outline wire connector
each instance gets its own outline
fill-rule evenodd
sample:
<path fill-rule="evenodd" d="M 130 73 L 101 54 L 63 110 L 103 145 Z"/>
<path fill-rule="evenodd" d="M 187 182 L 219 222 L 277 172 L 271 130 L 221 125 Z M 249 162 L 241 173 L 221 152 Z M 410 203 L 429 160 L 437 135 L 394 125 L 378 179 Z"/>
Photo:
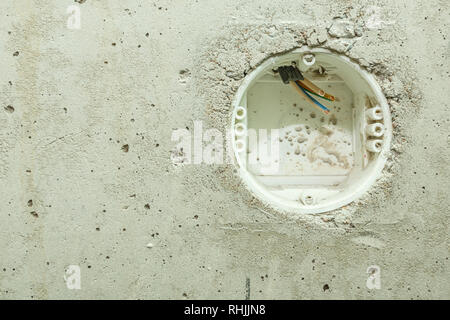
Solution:
<path fill-rule="evenodd" d="M 284 84 L 289 84 L 290 81 L 294 81 L 303 80 L 304 78 L 300 70 L 293 64 L 294 65 L 288 66 L 281 66 L 275 71 L 279 73 L 279 74 Z"/>

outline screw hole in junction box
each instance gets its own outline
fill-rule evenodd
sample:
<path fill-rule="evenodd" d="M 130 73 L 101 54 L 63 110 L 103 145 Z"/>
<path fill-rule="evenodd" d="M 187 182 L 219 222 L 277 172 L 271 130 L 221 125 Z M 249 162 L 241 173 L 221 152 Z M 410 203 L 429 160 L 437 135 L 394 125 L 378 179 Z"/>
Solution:
<path fill-rule="evenodd" d="M 345 57 L 324 49 L 311 49 L 307 47 L 268 59 L 248 75 L 241 85 L 235 98 L 232 125 L 233 148 L 240 175 L 247 188 L 258 198 L 276 209 L 301 214 L 326 212 L 344 206 L 361 196 L 374 183 L 384 167 L 392 135 L 391 118 L 387 102 L 373 76 Z M 322 101 L 331 112 L 325 114 L 312 107 L 305 96 L 301 95 L 289 85 L 285 85 L 274 70 L 285 65 L 295 65 L 314 85 L 336 97 L 335 101 Z"/>

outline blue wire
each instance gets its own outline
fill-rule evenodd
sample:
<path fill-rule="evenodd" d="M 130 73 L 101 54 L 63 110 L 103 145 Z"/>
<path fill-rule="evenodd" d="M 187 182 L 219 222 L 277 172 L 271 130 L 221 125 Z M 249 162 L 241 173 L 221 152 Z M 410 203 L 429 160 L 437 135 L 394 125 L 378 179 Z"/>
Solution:
<path fill-rule="evenodd" d="M 327 107 L 323 105 L 315 99 L 303 88 L 296 82 L 295 82 L 298 87 L 304 92 L 306 96 L 312 100 L 315 104 L 321 108 L 321 109 L 329 112 L 330 111 Z"/>

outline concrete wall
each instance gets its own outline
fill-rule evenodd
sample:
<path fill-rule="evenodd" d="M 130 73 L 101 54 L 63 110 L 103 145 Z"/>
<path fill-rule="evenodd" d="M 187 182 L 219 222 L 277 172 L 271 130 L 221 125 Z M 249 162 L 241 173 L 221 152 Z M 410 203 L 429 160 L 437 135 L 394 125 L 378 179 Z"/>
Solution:
<path fill-rule="evenodd" d="M 421 3 L 417 1 L 310 1 L 145 1 L 55 0 L 49 1 L 5 0 L 0 2 L 0 83 L 1 97 L 0 120 L 0 295 L 2 299 L 97 298 L 236 299 L 395 298 L 414 299 L 449 298 L 448 151 L 448 100 L 450 43 L 449 36 L 450 9 L 447 1 L 432 0 Z M 363 35 L 349 40 L 359 58 L 367 57 L 375 74 L 377 63 L 396 66 L 390 70 L 402 80 L 398 95 L 411 91 L 419 92 L 420 100 L 399 99 L 402 112 L 393 113 L 402 130 L 396 142 L 403 145 L 392 151 L 396 164 L 388 179 L 388 191 L 374 194 L 375 199 L 353 209 L 346 228 L 339 227 L 339 213 L 331 219 L 338 225 L 328 227 L 266 211 L 229 186 L 220 166 L 195 165 L 174 167 L 170 158 L 172 129 L 188 127 L 191 131 L 195 119 L 208 121 L 208 98 L 201 94 L 226 88 L 227 78 L 218 86 L 217 80 L 206 81 L 201 58 L 209 55 L 214 42 L 242 24 L 275 26 L 273 37 L 278 38 L 278 27 L 286 24 L 298 26 L 298 30 L 325 29 L 341 15 L 359 23 Z M 69 265 L 78 265 L 81 271 L 81 290 L 68 290 L 64 276 Z M 381 268 L 381 288 L 371 290 L 366 286 L 367 268 L 375 264 Z M 68 29 L 66 8 L 75 4 L 81 11 L 81 29 Z M 216 56 L 236 50 L 225 43 Z M 305 41 L 311 35 L 299 33 Z M 383 87 L 390 91 L 389 80 Z M 254 61 L 266 58 L 263 54 Z"/>

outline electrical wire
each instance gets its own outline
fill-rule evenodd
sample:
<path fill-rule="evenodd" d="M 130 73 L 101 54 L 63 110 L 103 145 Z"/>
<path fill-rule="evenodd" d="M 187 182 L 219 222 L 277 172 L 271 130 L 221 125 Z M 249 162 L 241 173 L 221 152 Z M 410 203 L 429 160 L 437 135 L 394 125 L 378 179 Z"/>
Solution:
<path fill-rule="evenodd" d="M 334 100 L 331 100 L 331 99 L 324 96 L 321 96 L 312 91 L 307 88 L 303 87 L 304 90 L 309 93 L 318 97 L 326 100 L 331 102 Z"/>
<path fill-rule="evenodd" d="M 308 97 L 309 98 L 317 105 L 318 105 L 321 110 L 326 114 L 328 114 L 330 111 L 327 107 L 322 104 L 315 99 L 306 92 L 306 90 L 299 86 L 300 89 L 304 91 L 304 92 Z"/>
<path fill-rule="evenodd" d="M 335 101 L 335 97 L 325 92 L 310 81 L 308 79 L 304 78 L 303 80 L 298 80 L 297 83 L 302 86 L 305 90 L 321 98 L 331 101 Z"/>
<path fill-rule="evenodd" d="M 310 95 L 308 93 L 301 85 L 296 82 L 292 81 L 292 85 L 296 88 L 298 92 L 302 94 L 304 96 L 306 96 L 307 100 L 308 101 L 314 106 L 317 108 L 317 107 L 323 112 L 327 115 L 330 111 L 327 107 L 323 105 L 315 99 Z"/>

